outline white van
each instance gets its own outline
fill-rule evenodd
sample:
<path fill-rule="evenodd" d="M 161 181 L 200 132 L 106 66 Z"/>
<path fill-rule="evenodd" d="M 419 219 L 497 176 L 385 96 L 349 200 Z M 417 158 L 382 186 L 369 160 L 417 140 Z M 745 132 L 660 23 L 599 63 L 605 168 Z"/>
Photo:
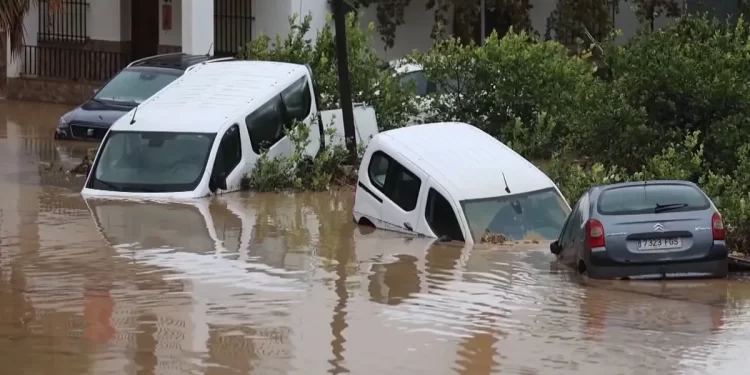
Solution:
<path fill-rule="evenodd" d="M 210 61 L 193 66 L 183 75 L 114 123 L 102 141 L 83 190 L 83 196 L 129 196 L 158 198 L 196 198 L 238 190 L 243 176 L 250 173 L 264 148 L 268 148 L 268 157 L 291 156 L 295 145 L 285 134 L 298 121 L 310 126 L 310 141 L 304 153 L 314 157 L 325 143 L 325 127 L 334 126 L 340 135 L 344 133 L 341 110 L 318 111 L 310 66 L 278 62 L 233 60 L 229 61 Z M 378 130 L 373 107 L 354 107 L 358 144 L 366 144 Z M 343 142 L 343 137 L 337 137 L 336 141 Z"/>
<path fill-rule="evenodd" d="M 406 233 L 474 243 L 479 242 L 486 231 L 503 234 L 511 240 L 527 239 L 552 240 L 557 238 L 570 210 L 569 205 L 554 183 L 535 166 L 499 141 L 474 126 L 463 123 L 433 123 L 406 127 L 380 133 L 371 140 L 360 167 L 354 207 L 354 220 L 359 224 Z"/>

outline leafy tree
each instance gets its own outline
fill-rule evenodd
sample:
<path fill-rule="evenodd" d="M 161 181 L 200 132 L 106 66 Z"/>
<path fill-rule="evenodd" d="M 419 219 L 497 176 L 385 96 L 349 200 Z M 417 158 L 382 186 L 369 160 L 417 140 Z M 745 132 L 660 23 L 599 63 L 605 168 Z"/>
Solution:
<path fill-rule="evenodd" d="M 567 45 L 573 45 L 578 38 L 588 43 L 584 30 L 584 26 L 596 40 L 604 40 L 615 28 L 614 18 L 622 6 L 633 7 L 640 22 L 644 25 L 648 24 L 653 30 L 653 23 L 654 19 L 663 15 L 670 17 L 678 17 L 681 13 L 681 7 L 677 0 L 559 0 L 555 9 L 548 18 L 545 36 L 548 40 L 553 38 Z"/>
<path fill-rule="evenodd" d="M 0 0 L 0 36 L 5 40 L 9 36 L 11 52 L 15 55 L 19 55 L 22 50 L 25 40 L 25 30 L 23 22 L 25 15 L 28 14 L 32 6 L 39 6 L 40 0 Z M 62 0 L 48 0 L 49 9 L 53 11 L 57 11 L 62 8 Z"/>
<path fill-rule="evenodd" d="M 466 42 L 476 39 L 478 33 L 481 0 L 427 0 L 425 6 L 426 10 L 432 11 L 435 23 L 432 32 L 432 37 L 436 39 L 443 37 L 444 26 L 448 25 L 450 19 L 454 19 L 452 24 L 454 36 L 459 37 L 462 41 Z M 405 23 L 405 9 L 411 4 L 412 0 L 349 0 L 348 3 L 355 9 L 374 7 L 377 19 L 377 29 L 387 48 L 392 47 L 394 43 L 397 28 Z M 529 12 L 532 8 L 531 0 L 486 0 L 486 13 L 490 20 L 487 25 L 494 24 L 494 28 L 502 37 L 510 28 L 529 31 L 531 27 Z"/>
<path fill-rule="evenodd" d="M 557 35 L 555 39 L 565 42 L 584 37 L 582 26 L 586 26 L 595 37 L 602 38 L 612 31 L 614 24 L 613 16 L 619 11 L 622 2 L 631 4 L 642 23 L 646 24 L 662 14 L 672 17 L 680 15 L 680 1 L 676 0 L 558 0 L 557 7 L 548 20 L 547 35 Z M 453 34 L 464 42 L 477 40 L 481 0 L 426 0 L 425 9 L 433 12 L 435 22 L 431 35 L 436 39 L 442 36 L 443 27 L 453 18 Z M 492 26 L 502 38 L 511 28 L 531 32 L 531 22 L 529 14 L 533 6 L 533 0 L 486 0 L 486 12 L 489 18 L 488 29 Z M 387 47 L 393 47 L 397 28 L 405 23 L 405 10 L 413 0 L 349 0 L 348 2 L 355 9 L 374 6 L 377 18 L 377 28 Z"/>

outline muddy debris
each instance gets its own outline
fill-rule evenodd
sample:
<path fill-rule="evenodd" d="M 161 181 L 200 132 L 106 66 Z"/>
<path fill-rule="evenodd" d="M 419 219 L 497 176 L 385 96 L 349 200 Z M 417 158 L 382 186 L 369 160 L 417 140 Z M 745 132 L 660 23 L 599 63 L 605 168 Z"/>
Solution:
<path fill-rule="evenodd" d="M 69 173 L 72 174 L 84 175 L 88 175 L 92 165 L 91 161 L 88 156 L 89 155 L 85 155 L 79 164 L 72 169 Z"/>
<path fill-rule="evenodd" d="M 508 237 L 501 233 L 494 233 L 488 228 L 482 236 L 480 241 L 481 243 L 502 244 L 508 242 Z"/>

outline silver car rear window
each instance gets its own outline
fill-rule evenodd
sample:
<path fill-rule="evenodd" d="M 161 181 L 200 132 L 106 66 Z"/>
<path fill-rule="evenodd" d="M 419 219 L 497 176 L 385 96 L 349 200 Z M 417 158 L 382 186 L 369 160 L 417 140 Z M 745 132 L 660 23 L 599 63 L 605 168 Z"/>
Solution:
<path fill-rule="evenodd" d="M 605 215 L 627 215 L 653 213 L 658 212 L 657 207 L 670 205 L 674 205 L 678 207 L 663 212 L 674 212 L 704 210 L 710 208 L 710 203 L 704 194 L 698 189 L 692 186 L 679 184 L 645 184 L 647 185 L 628 186 L 612 188 L 603 191 L 599 197 L 597 207 L 599 213 Z"/>

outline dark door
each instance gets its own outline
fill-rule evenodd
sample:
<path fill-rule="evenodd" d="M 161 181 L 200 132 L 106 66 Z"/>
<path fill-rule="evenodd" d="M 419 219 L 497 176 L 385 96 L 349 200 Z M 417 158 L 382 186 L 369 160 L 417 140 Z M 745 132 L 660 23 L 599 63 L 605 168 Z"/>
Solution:
<path fill-rule="evenodd" d="M 159 1 L 151 0 L 131 0 L 131 29 L 132 59 L 134 60 L 158 54 L 160 21 L 159 23 Z"/>

